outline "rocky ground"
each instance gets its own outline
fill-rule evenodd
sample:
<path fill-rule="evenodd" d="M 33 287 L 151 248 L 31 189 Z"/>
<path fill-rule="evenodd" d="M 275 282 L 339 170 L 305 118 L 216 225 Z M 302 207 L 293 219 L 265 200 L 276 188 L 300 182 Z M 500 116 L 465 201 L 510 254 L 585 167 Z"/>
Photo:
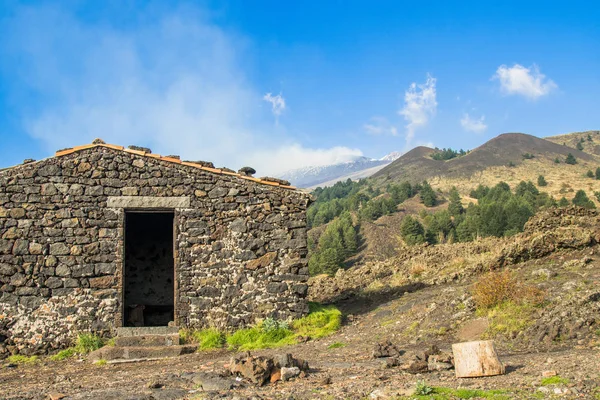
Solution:
<path fill-rule="evenodd" d="M 311 280 L 312 299 L 336 304 L 345 314 L 343 327 L 332 336 L 283 348 L 253 352 L 253 356 L 279 357 L 287 352 L 308 362 L 309 370 L 292 379 L 258 386 L 244 379 L 226 374 L 233 356 L 240 356 L 228 351 L 202 352 L 173 359 L 127 364 L 95 365 L 83 360 L 51 361 L 44 359 L 33 365 L 4 365 L 0 370 L 0 399 L 59 399 L 144 399 L 281 398 L 308 399 L 413 398 L 416 381 L 424 381 L 431 387 L 506 390 L 503 395 L 452 393 L 439 398 L 529 398 L 600 399 L 600 251 L 599 218 L 595 212 L 571 209 L 543 214 L 528 223 L 524 234 L 514 239 L 488 240 L 470 244 L 445 245 L 411 249 L 383 262 L 362 263 L 333 277 L 319 277 Z M 502 362 L 506 364 L 506 374 L 495 377 L 456 379 L 452 370 L 411 373 L 402 368 L 416 354 L 434 345 L 449 353 L 454 342 L 494 338 Z M 473 285 L 487 270 L 510 270 L 521 284 L 536 288 L 544 293 L 545 301 L 536 307 L 486 311 L 477 310 L 472 295 Z M 401 350 L 398 362 L 372 356 L 374 348 L 387 340 Z M 554 376 L 554 382 L 543 379 Z"/>

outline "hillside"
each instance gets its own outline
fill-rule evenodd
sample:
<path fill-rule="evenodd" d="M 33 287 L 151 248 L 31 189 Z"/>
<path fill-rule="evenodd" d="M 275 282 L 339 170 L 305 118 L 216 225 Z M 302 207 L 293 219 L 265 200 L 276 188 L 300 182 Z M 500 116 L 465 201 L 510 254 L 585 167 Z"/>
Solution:
<path fill-rule="evenodd" d="M 569 146 L 567 147 L 576 148 L 577 144 L 581 143 L 584 152 L 595 155 L 600 155 L 600 131 L 589 131 L 577 132 L 547 137 L 543 138 L 554 143 Z"/>
<path fill-rule="evenodd" d="M 451 179 L 456 178 L 467 179 L 480 172 L 493 167 L 500 167 L 512 165 L 519 166 L 528 161 L 522 156 L 527 153 L 533 154 L 535 158 L 549 162 L 553 162 L 557 157 L 563 159 L 571 152 L 579 160 L 592 163 L 596 161 L 596 156 L 572 148 L 530 135 L 519 133 L 508 133 L 499 135 L 473 150 L 465 156 L 455 158 L 445 161 L 432 159 L 431 155 L 435 150 L 424 147 L 418 147 L 407 153 L 386 167 L 374 174 L 373 178 L 386 179 L 397 181 L 407 180 L 413 182 L 429 180 L 435 177 Z"/>

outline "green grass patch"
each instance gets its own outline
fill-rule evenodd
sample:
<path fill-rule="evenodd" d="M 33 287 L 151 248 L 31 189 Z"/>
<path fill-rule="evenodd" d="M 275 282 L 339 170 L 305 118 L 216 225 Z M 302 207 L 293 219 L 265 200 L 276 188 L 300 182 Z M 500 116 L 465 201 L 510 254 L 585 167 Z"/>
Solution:
<path fill-rule="evenodd" d="M 485 334 L 486 337 L 493 338 L 498 335 L 504 335 L 509 337 L 522 331 L 528 327 L 534 322 L 532 316 L 536 307 L 530 304 L 518 304 L 511 301 L 507 301 L 489 309 L 479 311 L 478 315 L 487 317 L 489 322 L 489 326 Z"/>
<path fill-rule="evenodd" d="M 32 356 L 16 355 L 12 355 L 7 358 L 7 359 L 9 363 L 18 364 L 34 364 L 40 361 L 38 356 Z"/>
<path fill-rule="evenodd" d="M 225 334 L 214 328 L 206 328 L 208 329 L 196 330 L 184 330 L 180 331 L 180 338 L 183 343 L 191 343 L 198 344 L 198 350 L 210 350 L 219 349 L 223 347 L 226 341 Z"/>
<path fill-rule="evenodd" d="M 201 330 L 180 330 L 180 339 L 181 343 L 198 343 L 200 350 L 218 349 L 226 346 L 230 349 L 234 349 L 242 351 L 259 349 L 274 348 L 295 344 L 299 336 L 317 339 L 330 335 L 340 329 L 342 321 L 342 313 L 334 306 L 324 306 L 317 303 L 309 303 L 309 315 L 294 321 L 289 324 L 285 321 L 280 321 L 268 318 L 255 326 L 238 330 L 228 334 L 219 331 L 213 328 Z"/>
<path fill-rule="evenodd" d="M 427 389 L 428 394 L 421 394 L 423 395 L 416 394 L 409 397 L 403 397 L 406 399 L 416 399 L 439 400 L 468 399 L 481 399 L 504 400 L 514 399 L 514 395 L 505 390 L 486 390 L 464 389 L 456 389 L 440 387 L 428 387 L 423 383 L 419 388 L 421 393 L 425 393 L 423 389 Z"/>
<path fill-rule="evenodd" d="M 73 348 L 68 348 L 58 352 L 57 354 L 51 356 L 50 359 L 53 361 L 62 361 L 66 359 L 70 358 L 76 355 L 77 351 Z"/>
<path fill-rule="evenodd" d="M 307 336 L 314 339 L 321 338 L 333 334 L 341 327 L 342 319 L 342 312 L 334 306 L 324 306 L 317 303 L 309 302 L 309 314 L 293 322 L 292 325 L 294 332 L 297 336 Z"/>
<path fill-rule="evenodd" d="M 341 342 L 334 342 L 327 347 L 328 349 L 332 349 L 341 348 L 346 346 L 346 344 Z"/>
<path fill-rule="evenodd" d="M 102 366 L 107 365 L 107 360 L 105 359 L 101 359 L 97 360 L 94 364 L 98 366 Z"/>
<path fill-rule="evenodd" d="M 258 326 L 239 330 L 228 336 L 227 335 L 226 341 L 230 349 L 247 350 L 274 348 L 297 343 L 296 342 L 294 333 L 290 329 L 282 328 L 277 328 L 269 330 L 264 330 L 260 324 Z"/>
<path fill-rule="evenodd" d="M 548 377 L 544 378 L 540 381 L 542 386 L 559 385 L 565 385 L 569 384 L 570 381 L 566 378 L 561 377 L 557 375 L 557 376 Z"/>

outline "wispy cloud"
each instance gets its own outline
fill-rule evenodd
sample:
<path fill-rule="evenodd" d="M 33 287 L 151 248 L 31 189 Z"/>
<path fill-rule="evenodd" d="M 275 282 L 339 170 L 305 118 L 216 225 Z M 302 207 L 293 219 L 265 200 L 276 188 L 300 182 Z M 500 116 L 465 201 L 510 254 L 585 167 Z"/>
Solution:
<path fill-rule="evenodd" d="M 270 92 L 263 95 L 263 100 L 271 103 L 273 116 L 274 114 L 276 118 L 280 116 L 285 109 L 286 105 L 285 100 L 281 94 L 273 96 Z"/>
<path fill-rule="evenodd" d="M 397 136 L 398 132 L 397 128 L 390 123 L 385 117 L 372 117 L 369 123 L 364 124 L 363 127 L 366 132 L 371 135 L 386 135 Z"/>
<path fill-rule="evenodd" d="M 521 95 L 533 100 L 543 96 L 547 95 L 552 91 L 558 88 L 557 84 L 540 72 L 537 65 L 527 68 L 519 64 L 514 64 L 511 68 L 504 65 L 500 65 L 492 79 L 499 80 L 500 84 L 500 88 L 502 92 L 508 95 Z"/>
<path fill-rule="evenodd" d="M 410 145 L 415 136 L 417 130 L 421 128 L 427 124 L 431 118 L 435 115 L 437 107 L 436 94 L 436 79 L 428 75 L 425 84 L 412 83 L 406 91 L 404 98 L 404 107 L 397 112 L 408 122 L 406 126 L 406 139 L 407 145 Z"/>
<path fill-rule="evenodd" d="M 482 133 L 486 131 L 487 127 L 485 123 L 485 116 L 482 115 L 480 118 L 473 118 L 466 112 L 460 120 L 461 125 L 465 131 L 477 133 Z"/>
<path fill-rule="evenodd" d="M 89 142 L 98 136 L 111 143 L 145 145 L 165 154 L 180 154 L 183 158 L 212 160 L 219 166 L 225 165 L 235 168 L 248 164 L 256 168 L 259 174 L 272 174 L 312 163 L 330 163 L 335 160 L 354 157 L 360 151 L 341 147 L 313 148 L 304 146 L 285 134 L 286 130 L 271 124 L 272 113 L 278 116 L 285 110 L 285 99 L 280 95 L 267 94 L 248 81 L 243 63 L 246 40 L 213 24 L 200 9 L 189 7 L 156 11 L 154 7 L 138 10 L 140 25 L 133 30 L 93 21 L 80 21 L 76 14 L 64 9 L 50 6 L 16 8 L 11 20 L 4 20 L 1 29 L 11 33 L 12 40 L 0 42 L 0 51 L 21 61 L 6 67 L 2 72 L 11 75 L 20 91 L 28 90 L 36 102 L 21 102 L 22 107 L 17 111 L 28 134 L 46 144 L 49 151 Z M 264 101 L 271 103 L 272 109 L 267 116 L 260 104 Z"/>

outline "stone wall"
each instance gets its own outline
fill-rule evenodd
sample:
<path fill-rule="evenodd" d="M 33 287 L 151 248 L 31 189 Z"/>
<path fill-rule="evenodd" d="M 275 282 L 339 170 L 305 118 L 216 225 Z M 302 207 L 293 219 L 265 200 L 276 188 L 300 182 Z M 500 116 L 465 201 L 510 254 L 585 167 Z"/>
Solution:
<path fill-rule="evenodd" d="M 258 318 L 270 316 L 282 319 L 299 317 L 307 312 L 306 211 L 309 199 L 301 192 L 266 185 L 234 176 L 204 171 L 193 167 L 104 147 L 95 147 L 66 155 L 19 166 L 0 172 L 0 351 L 41 352 L 69 345 L 77 332 L 90 330 L 110 335 L 122 322 L 122 298 L 124 211 L 123 206 L 150 207 L 164 199 L 163 205 L 174 205 L 175 218 L 176 321 L 180 326 L 234 328 L 251 324 Z"/>

